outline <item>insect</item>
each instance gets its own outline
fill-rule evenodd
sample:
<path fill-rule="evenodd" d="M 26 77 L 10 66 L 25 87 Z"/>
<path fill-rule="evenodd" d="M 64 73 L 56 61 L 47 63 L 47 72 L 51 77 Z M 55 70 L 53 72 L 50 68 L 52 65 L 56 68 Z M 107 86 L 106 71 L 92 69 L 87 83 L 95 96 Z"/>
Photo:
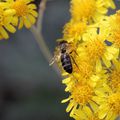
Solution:
<path fill-rule="evenodd" d="M 56 61 L 60 60 L 63 68 L 67 73 L 71 74 L 73 71 L 72 60 L 75 62 L 72 56 L 71 57 L 71 52 L 72 54 L 73 50 L 71 50 L 71 44 L 64 40 L 58 42 L 58 47 L 57 47 L 55 52 L 54 55 L 54 56 L 50 65 L 51 65 Z"/>

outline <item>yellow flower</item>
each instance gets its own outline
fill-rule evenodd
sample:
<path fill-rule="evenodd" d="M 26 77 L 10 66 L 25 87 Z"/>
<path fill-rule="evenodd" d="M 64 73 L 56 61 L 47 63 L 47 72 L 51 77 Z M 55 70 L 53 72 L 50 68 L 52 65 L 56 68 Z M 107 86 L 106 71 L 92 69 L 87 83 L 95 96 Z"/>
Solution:
<path fill-rule="evenodd" d="M 66 78 L 61 82 L 66 85 L 66 87 L 65 91 L 67 92 L 71 92 L 73 88 L 76 84 L 77 83 L 88 84 L 93 87 L 101 86 L 103 82 L 106 82 L 107 75 L 105 73 L 107 72 L 104 70 L 97 72 L 95 70 L 93 65 L 88 62 L 87 58 L 86 60 L 82 60 L 82 58 L 80 57 L 76 59 L 75 58 L 76 64 L 73 63 L 72 66 L 73 64 L 73 70 L 72 74 L 67 74 L 66 77 L 68 78 Z M 76 65 L 77 63 L 77 67 Z"/>
<path fill-rule="evenodd" d="M 33 0 L 5 0 L 10 4 L 10 8 L 14 9 L 16 11 L 16 15 L 14 17 L 14 22 L 13 20 L 14 25 L 18 26 L 19 29 L 23 27 L 24 24 L 26 28 L 30 28 L 36 21 L 37 14 L 36 9 L 36 8 L 35 4 L 31 3 Z M 18 24 L 19 22 L 19 26 Z"/>
<path fill-rule="evenodd" d="M 83 112 L 86 113 L 87 111 L 86 112 L 86 107 L 89 106 L 94 110 L 96 109 L 97 105 L 98 104 L 94 104 L 96 103 L 92 101 L 92 97 L 94 96 L 94 88 L 88 84 L 86 84 L 78 82 L 79 83 L 76 83 L 72 89 L 71 94 L 72 95 L 68 96 L 70 97 L 62 101 L 62 103 L 69 101 L 68 107 L 67 107 L 66 111 L 69 112 L 70 112 L 70 116 L 73 117 L 74 115 L 76 110 L 79 110 L 79 114 L 82 116 L 81 112 L 82 114 Z"/>
<path fill-rule="evenodd" d="M 70 112 L 70 116 L 74 118 L 76 120 L 99 120 L 99 118 L 93 114 L 97 112 L 98 106 L 93 99 L 92 99 L 95 94 L 94 91 L 103 85 L 103 83 L 106 83 L 106 77 L 107 79 L 106 71 L 104 70 L 100 71 L 97 73 L 94 68 L 92 64 L 89 62 L 86 61 L 89 59 L 85 58 L 87 59 L 84 58 L 78 57 L 75 59 L 78 65 L 79 69 L 77 68 L 74 70 L 73 68 L 73 73 L 66 76 L 68 77 L 61 82 L 66 85 L 65 91 L 70 93 L 70 96 L 66 99 L 62 101 L 62 103 L 70 101 L 69 102 L 69 104 L 66 110 L 68 112 Z M 93 113 L 88 111 L 88 109 L 92 109 Z M 89 116 L 87 115 L 85 114 L 89 114 Z M 79 56 L 79 51 L 78 54 Z"/>
<path fill-rule="evenodd" d="M 8 31 L 12 33 L 14 33 L 16 30 L 12 24 L 13 17 L 15 14 L 15 10 L 11 9 L 9 9 L 8 4 L 0 2 L 0 39 L 4 39 L 2 38 L 7 39 L 9 38 L 9 36 L 7 32 Z"/>
<path fill-rule="evenodd" d="M 90 34 L 90 32 L 85 35 L 84 34 L 83 40 L 86 41 L 82 44 L 80 48 L 78 48 L 81 54 L 82 52 L 82 54 L 85 53 L 84 56 L 85 56 L 86 53 L 86 57 L 87 56 L 88 56 L 90 61 L 92 61 L 92 63 L 96 65 L 96 69 L 97 71 L 101 71 L 102 67 L 101 62 L 102 64 L 101 60 L 102 60 L 104 64 L 108 67 L 112 66 L 111 65 L 111 60 L 112 60 L 118 57 L 118 49 L 117 49 L 112 46 L 108 46 L 105 42 L 106 38 L 107 40 L 106 35 L 99 33 L 99 35 L 96 31 L 92 31 Z"/>
<path fill-rule="evenodd" d="M 110 2 L 110 0 L 106 2 L 103 0 L 89 0 L 91 1 L 87 0 L 72 0 L 71 3 L 71 7 L 70 12 L 71 10 L 72 19 L 76 20 L 74 21 L 79 21 L 85 19 L 86 19 L 90 22 L 94 22 L 92 21 L 96 22 L 100 20 L 108 11 L 108 7 Z"/>
<path fill-rule="evenodd" d="M 96 91 L 95 92 L 97 96 L 95 96 L 94 95 L 93 100 L 97 102 L 98 105 L 99 103 L 98 115 L 100 119 L 111 120 L 115 120 L 120 114 L 120 93 L 118 92 L 113 92 L 111 88 L 106 84 L 104 84 L 102 88 Z"/>
<path fill-rule="evenodd" d="M 75 41 L 73 42 L 80 40 L 81 40 L 81 38 L 83 34 L 87 29 L 87 25 L 86 22 L 76 22 L 72 20 L 71 21 L 67 23 L 64 27 L 64 29 L 63 34 L 64 34 L 63 38 L 69 42 L 73 41 L 71 42 Z"/>

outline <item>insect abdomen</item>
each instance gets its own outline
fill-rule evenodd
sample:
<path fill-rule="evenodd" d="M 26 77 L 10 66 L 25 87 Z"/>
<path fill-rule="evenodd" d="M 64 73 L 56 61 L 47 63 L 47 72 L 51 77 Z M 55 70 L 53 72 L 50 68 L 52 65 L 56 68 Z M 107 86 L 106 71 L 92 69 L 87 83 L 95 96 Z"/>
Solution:
<path fill-rule="evenodd" d="M 61 62 L 63 67 L 65 71 L 71 74 L 73 70 L 72 67 L 71 59 L 69 55 L 70 54 L 65 53 L 61 55 Z"/>

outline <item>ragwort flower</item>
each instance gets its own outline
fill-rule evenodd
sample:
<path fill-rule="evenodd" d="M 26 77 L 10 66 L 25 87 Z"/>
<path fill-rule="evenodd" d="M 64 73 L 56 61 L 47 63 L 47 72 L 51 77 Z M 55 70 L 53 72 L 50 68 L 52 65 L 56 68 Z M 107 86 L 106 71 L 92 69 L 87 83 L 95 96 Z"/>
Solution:
<path fill-rule="evenodd" d="M 80 115 L 81 113 L 81 118 L 82 116 L 81 112 L 82 114 L 84 111 L 84 113 L 88 112 L 86 110 L 87 106 L 91 106 L 93 110 L 94 108 L 95 110 L 96 105 L 95 102 L 92 101 L 92 97 L 94 96 L 94 91 L 93 87 L 92 87 L 88 84 L 86 84 L 78 82 L 78 83 L 74 85 L 71 91 L 71 95 L 69 96 L 70 97 L 62 101 L 62 103 L 69 101 L 69 104 L 66 110 L 68 112 L 70 112 L 70 116 L 73 117 L 75 113 L 76 110 L 79 110 Z"/>
<path fill-rule="evenodd" d="M 64 27 L 64 29 L 63 34 L 64 34 L 63 38 L 69 42 L 78 42 L 76 41 L 81 40 L 81 38 L 84 32 L 85 33 L 87 29 L 87 24 L 84 20 L 84 23 L 83 21 L 79 22 L 74 22 L 72 19 L 71 21 L 67 23 Z"/>
<path fill-rule="evenodd" d="M 7 32 L 8 31 L 12 33 L 14 33 L 16 30 L 12 24 L 12 21 L 15 14 L 16 13 L 15 10 L 11 9 L 9 9 L 8 4 L 0 2 L 0 39 L 4 39 L 2 38 L 7 39 L 9 38 L 9 36 Z"/>
<path fill-rule="evenodd" d="M 103 0 L 89 0 L 91 1 L 87 0 L 72 0 L 71 3 L 71 7 L 70 12 L 71 10 L 72 19 L 76 20 L 74 21 L 79 21 L 85 19 L 90 22 L 96 22 L 100 20 L 108 11 L 108 7 L 110 7 L 111 2 L 110 0 L 106 2 Z"/>
<path fill-rule="evenodd" d="M 106 35 L 102 34 L 99 33 L 99 34 L 95 31 L 90 32 L 92 33 L 87 33 L 86 36 L 85 34 L 83 39 L 85 42 L 81 45 L 82 46 L 78 48 L 81 53 L 85 53 L 84 55 L 88 56 L 90 61 L 96 65 L 96 70 L 100 71 L 102 68 L 102 60 L 104 64 L 108 67 L 112 66 L 111 65 L 111 60 L 116 57 L 117 59 L 118 53 L 118 49 L 117 49 L 112 46 L 108 46 L 105 42 L 106 38 L 107 40 Z"/>
<path fill-rule="evenodd" d="M 30 28 L 36 21 L 37 14 L 36 9 L 37 9 L 35 4 L 31 3 L 31 2 L 35 0 L 5 0 L 10 4 L 10 8 L 14 9 L 16 11 L 16 15 L 14 17 L 14 25 L 18 26 L 19 29 L 23 27 L 25 25 L 26 28 Z M 19 22 L 19 26 L 18 24 Z"/>
<path fill-rule="evenodd" d="M 118 92 L 113 92 L 111 88 L 106 84 L 104 84 L 102 88 L 101 88 L 95 92 L 97 96 L 93 97 L 93 100 L 96 101 L 97 104 L 99 104 L 98 113 L 98 115 L 100 119 L 111 120 L 115 120 L 120 114 L 120 93 Z"/>

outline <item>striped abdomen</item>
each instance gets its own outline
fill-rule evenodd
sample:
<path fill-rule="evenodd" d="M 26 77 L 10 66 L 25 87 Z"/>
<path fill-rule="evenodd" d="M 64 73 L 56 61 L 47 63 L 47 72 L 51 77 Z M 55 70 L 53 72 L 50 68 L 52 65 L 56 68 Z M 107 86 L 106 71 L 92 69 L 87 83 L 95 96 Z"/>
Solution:
<path fill-rule="evenodd" d="M 72 73 L 73 70 L 70 56 L 68 55 L 70 54 L 64 53 L 61 55 L 61 62 L 63 67 L 66 72 L 71 73 Z"/>

